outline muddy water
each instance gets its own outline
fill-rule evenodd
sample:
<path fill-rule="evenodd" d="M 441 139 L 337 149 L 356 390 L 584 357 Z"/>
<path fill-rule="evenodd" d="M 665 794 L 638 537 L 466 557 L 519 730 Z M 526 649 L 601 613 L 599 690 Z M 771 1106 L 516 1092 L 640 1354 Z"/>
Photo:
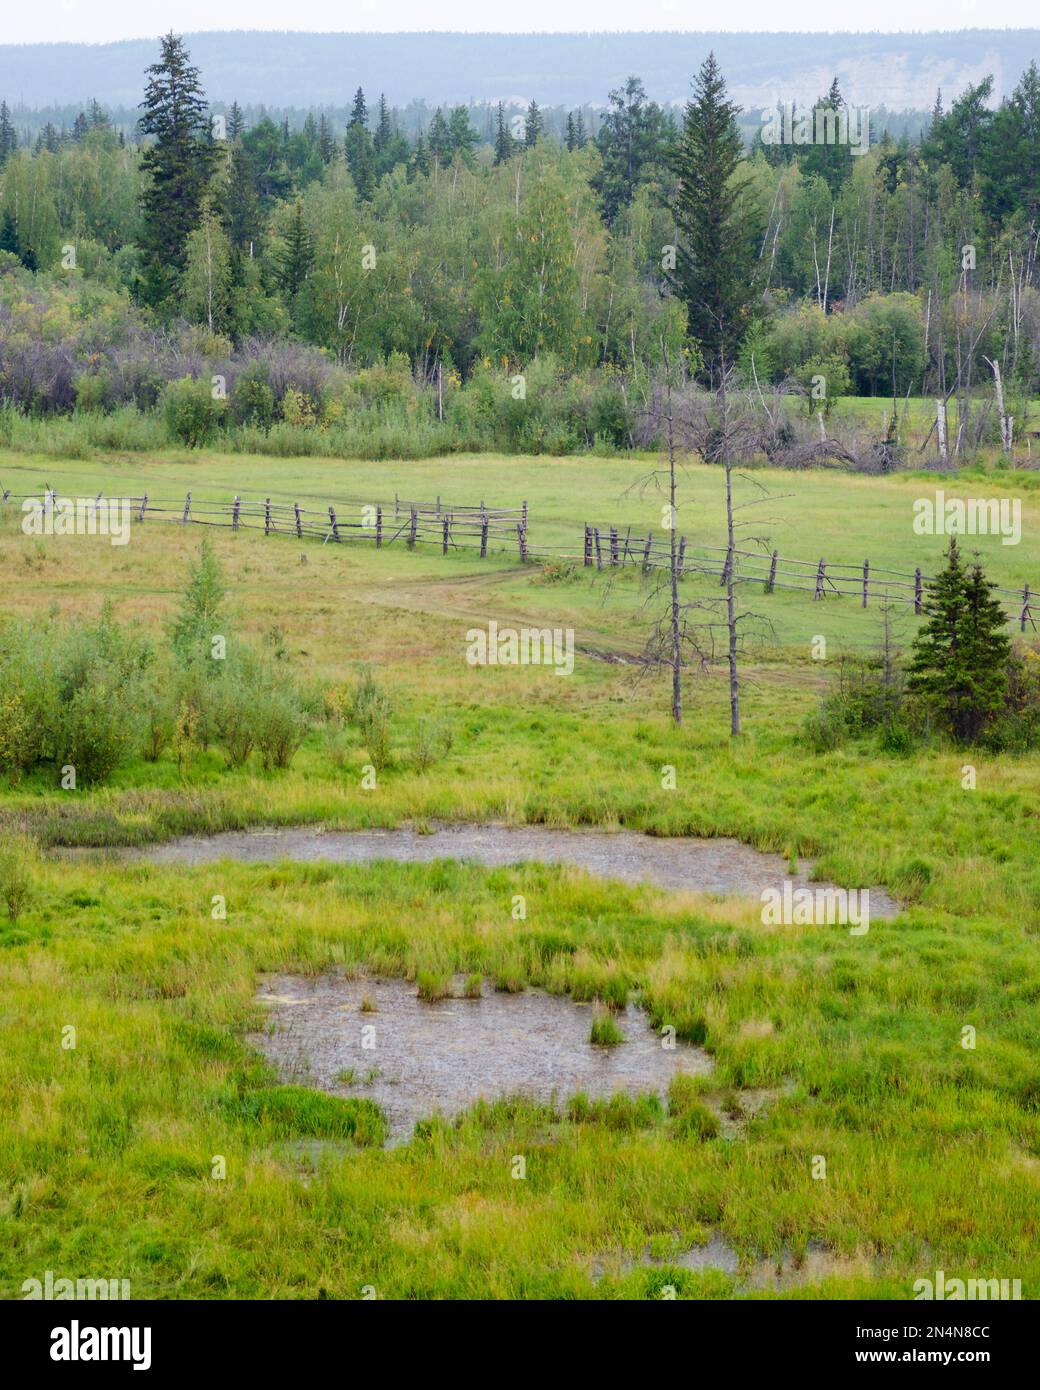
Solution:
<path fill-rule="evenodd" d="M 779 855 L 760 852 L 734 839 L 657 838 L 633 831 L 580 831 L 534 826 L 440 824 L 427 833 L 406 829 L 341 832 L 309 828 L 228 832 L 206 837 L 187 836 L 141 852 L 150 862 L 201 865 L 225 858 L 246 862 L 287 860 L 362 863 L 380 859 L 425 862 L 441 858 L 469 859 L 493 867 L 528 861 L 571 864 L 596 875 L 677 890 L 747 895 L 759 899 L 764 889 L 779 888 L 787 880 L 797 888 L 810 886 L 808 862 L 798 874 L 788 874 L 786 861 Z M 895 916 L 899 905 L 879 889 L 870 889 L 870 915 L 877 918 Z"/>
<path fill-rule="evenodd" d="M 248 1039 L 277 1066 L 282 1081 L 316 1086 L 338 1096 L 368 1096 L 386 1112 L 392 1144 L 408 1139 L 417 1121 L 437 1113 L 450 1118 L 482 1098 L 490 1100 L 521 1094 L 539 1102 L 564 1101 L 578 1091 L 599 1099 L 620 1090 L 633 1094 L 656 1091 L 663 1097 L 674 1072 L 709 1073 L 712 1059 L 701 1049 L 679 1042 L 670 1050 L 648 1026 L 645 1015 L 633 1005 L 617 1018 L 627 1041 L 607 1048 L 589 1044 L 592 1008 L 534 990 L 512 995 L 489 992 L 474 1000 L 458 997 L 431 1003 L 418 999 L 415 984 L 402 980 L 347 980 L 329 975 L 314 978 L 284 975 L 266 978 L 257 997 L 269 1006 L 271 1029 Z M 376 1012 L 361 1010 L 363 999 L 375 1004 Z"/>

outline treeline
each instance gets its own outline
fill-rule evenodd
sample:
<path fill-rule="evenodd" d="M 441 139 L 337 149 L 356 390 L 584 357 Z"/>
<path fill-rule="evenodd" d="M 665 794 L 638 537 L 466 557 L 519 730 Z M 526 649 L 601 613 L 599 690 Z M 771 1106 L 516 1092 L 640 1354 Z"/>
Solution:
<path fill-rule="evenodd" d="M 611 95 L 593 136 L 580 110 L 567 114 L 561 139 L 546 132 L 544 115 L 533 102 L 520 121 L 499 107 L 487 145 L 464 107 L 438 111 L 414 139 L 404 133 L 384 100 L 373 107 L 359 89 L 342 135 L 321 112 L 293 129 L 264 116 L 250 124 L 235 103 L 215 117 L 183 43 L 171 33 L 148 72 L 138 144 L 126 141 L 95 102 L 69 138 L 40 137 L 33 149 L 19 148 L 5 107 L 0 109 L 0 291 L 0 398 L 27 409 L 126 402 L 127 393 L 113 376 L 112 356 L 150 337 L 149 358 L 175 353 L 177 323 L 199 326 L 200 373 L 256 340 L 297 339 L 352 370 L 404 359 L 418 383 L 467 382 L 476 372 L 518 374 L 544 356 L 563 374 L 651 372 L 667 357 L 710 372 L 714 356 L 704 284 L 722 278 L 744 290 L 726 348 L 729 363 L 777 381 L 827 379 L 826 405 L 846 394 L 968 391 L 997 360 L 1010 391 L 1034 392 L 1040 360 L 1040 73 L 1033 62 L 1008 100 L 990 110 L 988 79 L 945 109 L 940 100 L 922 140 L 882 138 L 858 156 L 849 144 L 745 146 L 716 67 L 710 99 L 726 146 L 713 196 L 731 225 L 729 260 L 713 267 L 707 244 L 695 250 L 697 214 L 684 209 L 698 155 L 689 138 L 690 106 L 681 126 L 632 79 Z M 54 302 L 56 326 L 40 330 L 75 346 L 58 389 L 16 353 Z M 836 82 L 818 104 L 846 111 Z M 98 309 L 108 291 L 137 310 Z"/>

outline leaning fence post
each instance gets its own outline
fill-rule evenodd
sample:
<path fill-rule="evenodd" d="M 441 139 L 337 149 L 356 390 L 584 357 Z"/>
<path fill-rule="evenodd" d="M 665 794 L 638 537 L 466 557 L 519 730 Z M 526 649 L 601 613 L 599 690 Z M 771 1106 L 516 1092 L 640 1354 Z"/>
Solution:
<path fill-rule="evenodd" d="M 447 555 L 449 547 L 449 534 L 450 518 L 446 515 L 443 519 L 442 528 L 443 539 L 442 540 L 442 553 Z"/>
<path fill-rule="evenodd" d="M 382 540 L 382 509 L 380 505 L 376 506 L 376 548 L 381 548 Z"/>
<path fill-rule="evenodd" d="M 591 567 L 592 561 L 592 531 L 590 526 L 586 523 L 584 529 L 583 561 L 584 567 Z"/>
<path fill-rule="evenodd" d="M 139 522 L 143 522 L 147 508 L 147 494 L 146 492 L 141 501 L 138 519 Z"/>
<path fill-rule="evenodd" d="M 771 556 L 769 577 L 765 591 L 772 594 L 775 590 L 776 575 L 778 562 L 778 549 L 773 549 Z"/>
<path fill-rule="evenodd" d="M 239 526 L 240 504 L 240 497 L 236 495 L 233 505 L 233 509 L 232 524 L 233 530 L 237 530 Z"/>
<path fill-rule="evenodd" d="M 643 559 L 643 569 L 644 573 L 648 573 L 651 565 L 652 535 L 648 535 L 645 543 Z"/>
<path fill-rule="evenodd" d="M 486 558 L 487 553 L 488 533 L 489 525 L 487 516 L 482 517 L 481 528 L 480 558 Z"/>
<path fill-rule="evenodd" d="M 418 516 L 415 506 L 412 506 L 410 516 L 410 531 L 408 545 L 410 549 L 414 549 L 416 542 Z"/>
<path fill-rule="evenodd" d="M 823 598 L 823 574 L 827 567 L 826 560 L 820 560 L 819 568 L 816 572 L 816 591 L 813 595 L 813 600 Z"/>
<path fill-rule="evenodd" d="M 1023 603 L 1020 620 L 1021 631 L 1025 633 L 1027 620 L 1031 619 L 1030 606 L 1030 588 L 1027 582 L 1023 589 Z"/>
<path fill-rule="evenodd" d="M 190 490 L 186 495 L 182 519 L 182 524 L 188 523 L 190 515 L 191 494 Z"/>
<path fill-rule="evenodd" d="M 869 559 L 865 559 L 863 567 L 862 594 L 862 607 L 867 609 L 868 603 L 869 573 Z"/>
<path fill-rule="evenodd" d="M 265 500 L 265 521 L 264 523 L 265 535 L 269 534 L 271 529 L 271 514 L 270 499 L 268 496 Z"/>
<path fill-rule="evenodd" d="M 336 513 L 331 505 L 328 510 L 332 535 L 335 541 L 340 542 Z"/>
<path fill-rule="evenodd" d="M 922 610 L 922 599 L 923 593 L 922 572 L 919 566 L 915 571 L 915 589 L 914 610 L 915 614 L 921 614 Z"/>
<path fill-rule="evenodd" d="M 521 522 L 517 527 L 518 538 L 519 556 L 522 563 L 526 563 L 527 559 L 526 530 L 525 525 Z"/>
<path fill-rule="evenodd" d="M 294 502 L 295 530 L 297 538 L 302 538 L 301 510 L 298 503 Z"/>

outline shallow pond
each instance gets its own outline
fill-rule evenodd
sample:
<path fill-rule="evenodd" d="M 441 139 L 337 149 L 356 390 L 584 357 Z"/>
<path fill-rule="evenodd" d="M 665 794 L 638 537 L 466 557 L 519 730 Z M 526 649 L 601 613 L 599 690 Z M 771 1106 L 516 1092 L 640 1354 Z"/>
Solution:
<path fill-rule="evenodd" d="M 633 1005 L 616 1017 L 626 1041 L 609 1047 L 589 1043 L 593 1008 L 535 990 L 517 994 L 489 992 L 476 999 L 457 997 L 429 1003 L 418 998 L 415 984 L 399 979 L 378 980 L 280 975 L 265 978 L 258 998 L 269 1006 L 272 1028 L 248 1039 L 277 1067 L 282 1081 L 315 1086 L 336 1095 L 371 1097 L 387 1114 L 391 1144 L 408 1139 L 417 1121 L 437 1113 L 450 1118 L 481 1099 L 492 1100 L 520 1094 L 540 1102 L 562 1101 L 579 1092 L 601 1099 L 621 1090 L 633 1094 L 655 1091 L 663 1097 L 675 1072 L 709 1074 L 713 1064 L 706 1051 L 677 1040 L 670 1048 L 649 1028 L 645 1014 Z M 375 1004 L 375 1011 L 362 1010 L 362 1000 Z"/>
<path fill-rule="evenodd" d="M 324 831 L 319 828 L 268 829 L 184 837 L 134 853 L 150 862 L 201 865 L 228 858 L 242 862 L 268 862 L 282 860 L 363 863 L 378 860 L 425 862 L 443 858 L 468 859 L 494 868 L 529 861 L 570 864 L 597 875 L 635 883 L 646 882 L 665 889 L 744 895 L 759 899 L 763 890 L 780 888 L 786 880 L 796 888 L 810 886 L 811 863 L 803 863 L 800 873 L 790 874 L 783 856 L 758 851 L 734 839 L 662 838 L 631 831 L 566 830 L 539 826 L 440 824 L 425 834 L 411 829 L 344 831 Z M 880 889 L 870 889 L 870 916 L 878 919 L 896 915 L 900 906 Z M 827 888 L 833 885 L 814 883 L 812 887 Z"/>

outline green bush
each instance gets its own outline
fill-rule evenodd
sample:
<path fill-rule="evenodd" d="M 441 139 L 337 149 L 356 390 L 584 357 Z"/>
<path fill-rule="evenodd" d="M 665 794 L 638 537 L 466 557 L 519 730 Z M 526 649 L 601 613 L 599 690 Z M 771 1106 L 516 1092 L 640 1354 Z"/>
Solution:
<path fill-rule="evenodd" d="M 209 381 L 187 377 L 168 383 L 162 398 L 162 411 L 170 439 L 189 448 L 202 448 L 212 440 L 224 417 L 224 402 L 214 398 Z"/>
<path fill-rule="evenodd" d="M 39 856 L 34 842 L 26 836 L 8 832 L 0 835 L 0 897 L 10 921 L 15 922 L 31 900 L 33 880 L 33 868 Z"/>
<path fill-rule="evenodd" d="M 269 371 L 265 363 L 255 359 L 246 365 L 235 381 L 231 395 L 231 414 L 236 423 L 262 429 L 266 435 L 270 430 L 275 418 L 275 398 L 270 384 Z"/>

